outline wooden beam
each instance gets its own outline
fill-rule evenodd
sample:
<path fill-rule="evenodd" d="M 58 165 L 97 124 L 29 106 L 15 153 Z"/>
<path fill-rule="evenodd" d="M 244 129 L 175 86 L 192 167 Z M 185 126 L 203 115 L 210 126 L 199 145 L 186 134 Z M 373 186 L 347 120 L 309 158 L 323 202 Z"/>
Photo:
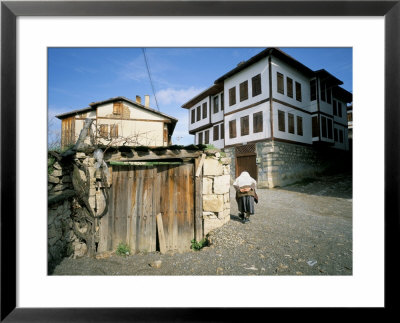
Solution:
<path fill-rule="evenodd" d="M 158 213 L 156 216 L 157 227 L 159 239 L 160 253 L 162 254 L 166 253 L 166 245 L 164 231 L 162 217 L 161 213 Z"/>
<path fill-rule="evenodd" d="M 194 236 L 197 241 L 200 241 L 203 237 L 203 231 L 204 233 L 203 227 L 202 214 L 203 216 L 202 185 L 203 177 L 201 176 L 196 176 L 194 177 L 195 185 L 195 189 L 194 191 L 195 197 L 194 224 Z M 195 168 L 193 169 L 199 169 L 200 160 L 199 159 L 195 159 Z"/>
<path fill-rule="evenodd" d="M 202 154 L 200 161 L 197 167 L 195 176 L 198 177 L 199 177 L 200 174 L 203 166 L 206 155 L 207 154 Z"/>

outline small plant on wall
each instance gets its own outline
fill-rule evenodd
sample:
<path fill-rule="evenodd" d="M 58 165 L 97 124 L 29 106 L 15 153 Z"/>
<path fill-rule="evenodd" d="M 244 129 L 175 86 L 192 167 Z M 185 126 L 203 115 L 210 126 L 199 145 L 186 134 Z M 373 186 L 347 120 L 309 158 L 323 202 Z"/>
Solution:
<path fill-rule="evenodd" d="M 192 249 L 197 251 L 203 249 L 201 248 L 208 246 L 209 244 L 209 242 L 207 238 L 208 237 L 204 238 L 198 242 L 195 239 L 191 240 L 191 247 Z"/>
<path fill-rule="evenodd" d="M 130 248 L 127 244 L 121 243 L 117 246 L 116 255 L 127 257 L 126 256 L 130 255 Z"/>

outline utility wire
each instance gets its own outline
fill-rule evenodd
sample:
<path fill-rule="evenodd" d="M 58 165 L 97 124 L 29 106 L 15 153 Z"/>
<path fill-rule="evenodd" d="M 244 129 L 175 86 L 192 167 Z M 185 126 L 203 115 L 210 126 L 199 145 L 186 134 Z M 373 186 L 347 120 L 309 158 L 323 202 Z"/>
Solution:
<path fill-rule="evenodd" d="M 156 104 L 158 111 L 160 111 L 156 95 L 154 85 L 152 79 L 151 74 L 147 57 L 146 53 L 145 48 L 142 48 L 143 53 L 146 66 L 147 70 L 151 85 L 153 93 L 156 103 Z"/>

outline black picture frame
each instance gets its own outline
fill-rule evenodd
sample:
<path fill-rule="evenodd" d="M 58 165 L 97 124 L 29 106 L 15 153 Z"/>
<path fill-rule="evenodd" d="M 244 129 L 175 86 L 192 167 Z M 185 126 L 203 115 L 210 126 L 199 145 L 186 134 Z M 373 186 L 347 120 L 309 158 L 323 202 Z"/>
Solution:
<path fill-rule="evenodd" d="M 254 317 L 265 314 L 264 309 L 214 308 L 81 308 L 17 308 L 16 273 L 16 195 L 17 189 L 16 178 L 16 138 L 17 134 L 16 115 L 16 22 L 17 16 L 383 16 L 385 20 L 385 137 L 384 147 L 385 185 L 385 310 L 395 310 L 396 304 L 389 290 L 398 285 L 398 274 L 394 272 L 397 267 L 394 262 L 398 255 L 399 219 L 399 141 L 400 63 L 400 1 L 262 1 L 69 1 L 1 1 L 1 8 L 1 287 L 1 321 L 8 322 L 127 322 L 133 321 L 168 322 L 239 321 L 243 315 Z M 374 44 L 370 44 L 373 51 Z"/>

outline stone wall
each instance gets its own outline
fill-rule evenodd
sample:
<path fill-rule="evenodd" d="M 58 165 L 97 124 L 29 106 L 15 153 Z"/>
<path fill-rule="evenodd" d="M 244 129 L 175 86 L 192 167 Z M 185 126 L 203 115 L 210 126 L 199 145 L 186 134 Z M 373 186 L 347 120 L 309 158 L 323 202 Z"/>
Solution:
<path fill-rule="evenodd" d="M 301 180 L 305 178 L 315 177 L 319 174 L 329 171 L 336 171 L 351 170 L 351 153 L 327 147 L 319 147 L 300 145 L 269 140 L 256 143 L 256 156 L 258 160 L 257 167 L 258 171 L 257 188 L 269 188 L 285 186 Z M 231 174 L 233 180 L 235 177 L 235 147 L 225 148 L 226 155 L 231 157 Z"/>
<path fill-rule="evenodd" d="M 222 157 L 219 152 L 214 153 L 209 152 L 204 162 L 203 171 L 202 196 L 203 200 L 203 221 L 204 235 L 228 222 L 230 219 L 230 195 L 229 193 L 231 181 L 230 168 L 230 158 Z"/>

